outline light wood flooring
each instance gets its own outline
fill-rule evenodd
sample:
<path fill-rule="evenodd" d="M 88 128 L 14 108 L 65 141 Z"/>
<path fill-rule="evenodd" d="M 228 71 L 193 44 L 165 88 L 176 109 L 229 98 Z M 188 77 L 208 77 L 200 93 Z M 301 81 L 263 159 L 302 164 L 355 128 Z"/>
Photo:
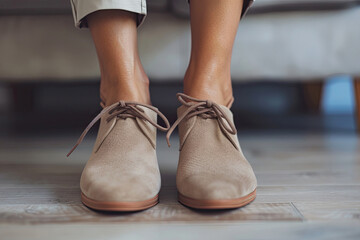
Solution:
<path fill-rule="evenodd" d="M 65 155 L 78 136 L 56 137 L 0 138 L 0 240 L 15 239 L 340 239 L 360 239 L 360 137 L 353 133 L 280 133 L 276 134 L 264 133 L 239 133 L 239 138 L 245 154 L 254 168 L 259 183 L 257 199 L 248 206 L 236 210 L 216 211 L 196 211 L 179 204 L 176 199 L 175 176 L 178 154 L 175 134 L 172 138 L 173 146 L 168 148 L 162 134 L 158 140 L 158 155 L 162 176 L 162 188 L 159 204 L 149 210 L 133 213 L 106 213 L 92 211 L 81 204 L 80 199 L 79 180 L 82 169 L 90 153 L 94 138 L 88 138 L 69 159 Z"/>

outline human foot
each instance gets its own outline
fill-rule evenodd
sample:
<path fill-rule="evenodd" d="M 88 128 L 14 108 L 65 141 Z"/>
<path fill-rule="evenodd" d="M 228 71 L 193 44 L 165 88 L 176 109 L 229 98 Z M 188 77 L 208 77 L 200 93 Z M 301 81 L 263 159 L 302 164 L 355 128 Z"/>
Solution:
<path fill-rule="evenodd" d="M 178 192 L 178 200 L 185 205 L 191 207 L 201 209 L 224 209 L 241 207 L 249 203 L 255 199 L 257 182 L 253 170 L 241 151 L 233 121 L 233 117 L 230 109 L 226 107 L 207 100 L 201 100 L 193 98 L 179 92 L 177 96 L 182 105 L 178 109 L 178 119 L 170 129 L 167 135 L 168 145 L 170 135 L 175 128 L 179 125 L 180 149 L 180 153 L 176 181 Z"/>
<path fill-rule="evenodd" d="M 101 112 L 88 126 L 83 133 L 76 144 L 67 156 L 79 145 L 86 134 L 96 121 L 101 120 L 98 135 L 91 156 L 82 173 L 80 183 L 82 202 L 87 206 L 93 209 L 108 211 L 134 211 L 146 209 L 155 205 L 158 203 L 158 195 L 161 183 L 160 178 L 160 174 L 156 154 L 156 130 L 167 131 L 169 128 L 169 123 L 165 116 L 155 107 L 135 102 L 125 101 L 121 101 L 105 108 Z M 167 126 L 164 127 L 157 124 L 157 114 L 161 117 Z"/>

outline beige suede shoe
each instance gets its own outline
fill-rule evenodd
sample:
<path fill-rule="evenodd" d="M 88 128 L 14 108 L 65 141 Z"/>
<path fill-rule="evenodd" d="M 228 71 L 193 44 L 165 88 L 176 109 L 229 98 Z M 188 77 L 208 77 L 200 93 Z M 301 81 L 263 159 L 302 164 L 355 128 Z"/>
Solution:
<path fill-rule="evenodd" d="M 169 122 L 161 112 L 155 107 L 135 102 L 127 102 L 121 101 L 103 109 L 88 126 L 80 137 L 78 141 L 68 155 L 79 145 L 91 127 L 101 118 L 98 135 L 91 156 L 84 169 L 80 181 L 81 195 L 81 199 L 84 204 L 89 207 L 97 210 L 114 211 L 131 211 L 142 210 L 153 206 L 158 203 L 158 195 L 161 184 L 160 174 L 156 154 L 156 128 L 166 132 L 169 128 Z M 157 124 L 157 114 L 164 120 L 166 127 L 163 127 Z"/>
<path fill-rule="evenodd" d="M 168 145 L 170 135 L 177 125 L 179 126 L 180 148 L 180 153 L 176 181 L 178 192 L 178 200 L 183 204 L 192 208 L 205 209 L 224 209 L 241 207 L 249 203 L 255 199 L 257 182 L 255 175 L 252 168 L 242 153 L 237 137 L 232 114 L 229 108 L 209 101 L 195 99 L 179 92 L 177 96 L 182 105 L 178 109 L 178 119 L 170 129 L 167 135 Z"/>

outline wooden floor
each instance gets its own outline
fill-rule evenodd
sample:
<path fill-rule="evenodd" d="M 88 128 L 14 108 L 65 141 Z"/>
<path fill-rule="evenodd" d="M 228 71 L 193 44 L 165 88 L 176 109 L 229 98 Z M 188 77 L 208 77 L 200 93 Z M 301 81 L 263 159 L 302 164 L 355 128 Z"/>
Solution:
<path fill-rule="evenodd" d="M 82 169 L 89 155 L 94 139 L 90 137 L 77 150 L 70 159 L 64 158 L 67 152 L 76 139 L 76 136 L 62 137 L 0 138 L 0 239 L 50 239 L 97 239 L 153 239 L 270 239 L 302 239 L 360 239 L 360 138 L 353 133 L 312 134 L 284 133 L 273 134 L 257 133 L 239 133 L 240 143 L 258 178 L 258 195 L 255 201 L 246 207 L 234 210 L 220 211 L 196 211 L 180 205 L 176 199 L 175 176 L 178 154 L 176 143 L 171 149 L 167 148 L 163 134 L 158 137 L 158 156 L 161 169 L 163 185 L 158 205 L 146 211 L 127 214 L 95 212 L 82 205 L 80 201 L 79 180 Z M 172 141 L 176 142 L 176 135 Z"/>

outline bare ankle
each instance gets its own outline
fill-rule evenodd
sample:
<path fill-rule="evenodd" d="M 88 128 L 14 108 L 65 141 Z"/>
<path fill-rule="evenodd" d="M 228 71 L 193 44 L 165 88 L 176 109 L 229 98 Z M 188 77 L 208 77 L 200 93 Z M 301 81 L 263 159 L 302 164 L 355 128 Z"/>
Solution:
<path fill-rule="evenodd" d="M 230 74 L 192 74 L 187 72 L 184 79 L 184 93 L 188 95 L 199 99 L 210 100 L 216 103 L 227 106 L 232 102 L 233 96 L 232 90 L 231 79 Z"/>
<path fill-rule="evenodd" d="M 225 94 L 224 92 L 219 90 L 218 88 L 213 88 L 212 86 L 210 87 L 193 87 L 189 89 L 184 88 L 184 93 L 192 97 L 204 100 L 210 100 L 214 102 L 225 106 L 229 106 L 232 102 L 233 96 L 231 91 L 229 94 Z"/>
<path fill-rule="evenodd" d="M 137 78 L 133 77 L 129 78 L 125 78 L 123 77 L 120 82 L 118 79 L 108 80 L 110 79 L 102 79 L 100 88 L 100 92 L 101 98 L 105 106 L 108 106 L 117 102 L 121 100 L 128 101 L 133 101 L 142 103 L 147 104 L 151 104 L 150 98 L 149 87 L 149 81 L 147 77 L 142 79 Z"/>

